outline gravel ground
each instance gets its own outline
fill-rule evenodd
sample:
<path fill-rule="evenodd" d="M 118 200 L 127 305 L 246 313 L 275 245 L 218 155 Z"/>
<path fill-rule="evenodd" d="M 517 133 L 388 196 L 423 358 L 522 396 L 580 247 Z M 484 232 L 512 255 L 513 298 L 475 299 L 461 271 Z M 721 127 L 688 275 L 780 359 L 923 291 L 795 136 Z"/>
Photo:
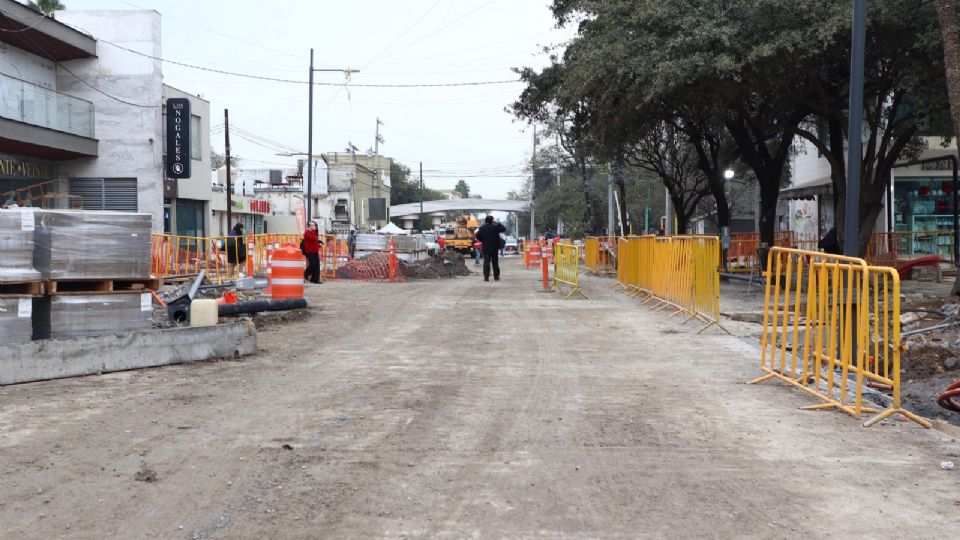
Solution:
<path fill-rule="evenodd" d="M 698 336 L 696 326 L 655 313 L 609 288 L 610 279 L 583 277 L 587 301 L 538 292 L 537 272 L 505 262 L 503 281 L 486 283 L 478 276 L 398 284 L 330 282 L 306 289 L 315 311 L 308 317 L 269 326 L 259 334 L 261 354 L 245 359 L 177 366 L 0 388 L 0 536 L 11 538 L 81 538 L 556 537 L 682 538 L 885 537 L 954 538 L 960 514 L 957 471 L 941 471 L 941 461 L 960 461 L 955 439 L 896 420 L 866 430 L 846 414 L 797 410 L 811 403 L 809 396 L 778 384 L 744 385 L 758 373 L 755 349 L 713 328 Z"/>

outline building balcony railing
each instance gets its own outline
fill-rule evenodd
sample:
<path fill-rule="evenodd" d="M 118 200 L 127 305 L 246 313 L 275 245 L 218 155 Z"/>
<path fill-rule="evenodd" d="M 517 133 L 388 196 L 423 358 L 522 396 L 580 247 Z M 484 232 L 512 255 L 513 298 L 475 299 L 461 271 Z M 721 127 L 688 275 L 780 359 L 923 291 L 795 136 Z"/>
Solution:
<path fill-rule="evenodd" d="M 0 74 L 0 117 L 89 138 L 94 138 L 94 106 L 91 102 L 61 93 L 9 76 Z"/>

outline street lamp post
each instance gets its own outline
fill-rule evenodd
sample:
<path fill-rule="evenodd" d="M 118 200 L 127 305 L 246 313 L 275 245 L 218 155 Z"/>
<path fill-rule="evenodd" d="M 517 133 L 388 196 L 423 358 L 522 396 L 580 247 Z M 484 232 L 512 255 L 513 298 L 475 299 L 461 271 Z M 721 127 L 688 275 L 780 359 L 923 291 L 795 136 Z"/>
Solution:
<path fill-rule="evenodd" d="M 853 21 L 852 30 L 848 136 L 849 142 L 848 165 L 847 169 L 843 252 L 846 256 L 859 257 L 859 215 L 860 181 L 862 153 L 862 135 L 864 68 L 866 21 L 866 0 L 853 0 Z"/>
<path fill-rule="evenodd" d="M 313 140 L 313 104 L 314 72 L 342 72 L 348 77 L 354 73 L 358 73 L 360 70 L 344 69 L 318 69 L 314 68 L 314 49 L 310 48 L 309 84 L 308 126 L 308 166 L 307 189 L 306 218 L 308 224 L 312 216 L 312 202 L 313 160 L 312 146 Z"/>

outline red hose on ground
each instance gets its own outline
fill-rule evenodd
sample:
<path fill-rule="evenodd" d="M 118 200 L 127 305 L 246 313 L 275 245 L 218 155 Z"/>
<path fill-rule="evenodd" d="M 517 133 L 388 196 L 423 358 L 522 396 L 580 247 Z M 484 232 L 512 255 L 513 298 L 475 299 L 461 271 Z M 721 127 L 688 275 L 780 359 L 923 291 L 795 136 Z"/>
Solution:
<path fill-rule="evenodd" d="M 960 403 L 957 399 L 960 395 L 960 379 L 946 388 L 944 392 L 939 395 L 936 402 L 943 408 L 956 412 L 960 412 Z"/>

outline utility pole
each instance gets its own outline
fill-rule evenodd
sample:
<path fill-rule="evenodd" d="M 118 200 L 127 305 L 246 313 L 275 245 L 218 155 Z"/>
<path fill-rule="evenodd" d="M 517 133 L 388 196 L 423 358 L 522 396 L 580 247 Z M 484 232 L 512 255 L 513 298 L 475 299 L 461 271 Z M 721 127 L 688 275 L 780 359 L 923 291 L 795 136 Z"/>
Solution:
<path fill-rule="evenodd" d="M 225 128 L 224 132 L 225 136 L 225 153 L 226 175 L 226 198 L 227 226 L 228 232 L 232 227 L 232 193 L 231 170 L 230 142 L 229 137 L 229 124 L 228 109 L 225 109 L 224 113 L 225 121 Z"/>
<path fill-rule="evenodd" d="M 351 224 L 359 230 L 359 221 L 356 220 L 356 216 L 358 208 L 356 197 L 356 189 L 357 167 L 356 153 L 357 147 L 348 141 L 348 145 L 346 151 L 352 155 L 353 171 L 353 175 L 351 179 L 351 214 L 350 218 Z"/>
<path fill-rule="evenodd" d="M 379 133 L 379 127 L 384 124 L 378 117 L 376 120 L 375 142 L 374 151 L 374 172 L 376 177 L 374 180 L 374 189 L 375 197 L 380 197 L 380 171 L 378 167 L 379 147 L 380 142 L 384 142 Z"/>
<path fill-rule="evenodd" d="M 529 240 L 533 241 L 536 237 L 535 220 L 535 210 L 534 197 L 536 189 L 536 178 L 535 174 L 536 166 L 536 151 L 537 145 L 536 124 L 533 127 L 533 153 L 531 159 L 531 176 L 532 180 L 531 184 L 530 211 L 530 231 Z"/>
<path fill-rule="evenodd" d="M 314 49 L 310 48 L 310 54 L 308 104 L 308 158 L 307 187 L 306 222 L 309 223 L 312 215 L 312 194 L 313 172 L 313 106 L 314 72 L 343 72 L 347 79 L 354 73 L 358 73 L 360 70 L 344 69 L 314 69 Z"/>
<path fill-rule="evenodd" d="M 861 162 L 862 158 L 862 133 L 865 37 L 866 29 L 866 0 L 853 0 L 853 13 L 849 102 L 849 120 L 848 133 L 849 145 L 844 222 L 843 252 L 846 256 L 859 257 L 859 211 Z"/>
<path fill-rule="evenodd" d="M 608 201 L 607 237 L 616 235 L 615 228 L 614 191 L 614 184 L 616 172 L 616 167 L 613 162 L 608 162 L 608 181 L 607 183 L 608 191 L 607 195 Z"/>
<path fill-rule="evenodd" d="M 419 163 L 420 177 L 420 217 L 419 215 L 420 223 L 420 228 L 421 232 L 423 231 L 424 217 L 424 183 L 422 162 Z"/>

